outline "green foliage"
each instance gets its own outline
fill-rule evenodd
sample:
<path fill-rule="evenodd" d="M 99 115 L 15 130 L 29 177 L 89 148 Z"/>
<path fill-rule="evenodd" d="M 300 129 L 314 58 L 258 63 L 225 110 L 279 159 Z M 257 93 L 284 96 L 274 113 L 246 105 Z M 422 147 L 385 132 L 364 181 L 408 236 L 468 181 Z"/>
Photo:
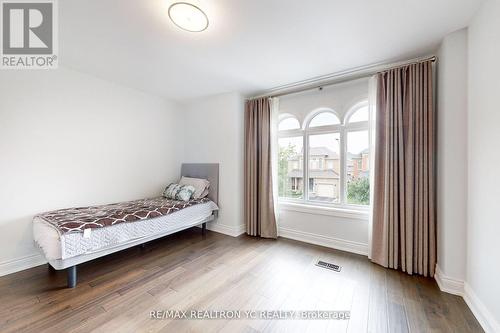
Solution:
<path fill-rule="evenodd" d="M 370 201 L 370 186 L 368 178 L 360 178 L 349 182 L 347 188 L 347 197 L 348 203 L 353 204 L 365 205 L 369 205 Z"/>
<path fill-rule="evenodd" d="M 302 196 L 302 193 L 298 193 L 298 191 L 291 191 L 291 184 L 289 184 L 290 180 L 288 176 L 288 161 L 296 155 L 295 150 L 296 147 L 290 143 L 287 147 L 280 147 L 279 152 L 278 169 L 279 189 L 278 189 L 280 197 L 290 197 L 297 198 Z"/>

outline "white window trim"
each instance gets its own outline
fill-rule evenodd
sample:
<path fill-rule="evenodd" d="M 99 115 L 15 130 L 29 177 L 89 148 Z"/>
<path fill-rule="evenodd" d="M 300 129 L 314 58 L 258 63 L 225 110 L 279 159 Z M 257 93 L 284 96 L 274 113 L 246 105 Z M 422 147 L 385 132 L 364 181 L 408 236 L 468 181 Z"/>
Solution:
<path fill-rule="evenodd" d="M 338 113 L 331 109 L 323 108 L 316 109 L 307 116 L 303 124 L 302 129 L 287 130 L 278 132 L 278 138 L 298 137 L 302 136 L 303 140 L 303 198 L 299 199 L 280 197 L 278 199 L 280 209 L 297 211 L 307 213 L 333 216 L 362 219 L 368 219 L 370 206 L 360 205 L 356 205 L 347 203 L 347 169 L 346 165 L 347 147 L 347 133 L 355 131 L 368 131 L 369 138 L 371 138 L 371 132 L 370 119 L 367 121 L 349 124 L 349 119 L 356 111 L 369 104 L 365 100 L 352 106 L 342 119 L 339 117 Z M 309 162 L 309 135 L 329 134 L 332 133 L 340 133 L 340 168 L 339 195 L 340 201 L 337 203 L 326 203 L 309 200 Z M 331 112 L 339 118 L 340 124 L 314 127 L 309 127 L 309 124 L 315 116 L 323 112 Z M 286 118 L 295 117 L 287 113 L 280 121 Z M 372 153 L 370 142 L 369 144 L 370 154 Z"/>
<path fill-rule="evenodd" d="M 295 116 L 289 113 L 283 113 L 278 116 L 278 127 L 281 122 L 288 119 L 295 119 L 297 122 L 299 126 L 297 129 L 288 130 L 280 131 L 282 132 L 287 131 L 300 130 L 301 123 L 300 122 Z"/>
<path fill-rule="evenodd" d="M 308 214 L 318 215 L 322 215 L 346 218 L 352 219 L 367 220 L 369 219 L 369 208 L 365 206 L 361 206 L 356 208 L 352 208 L 350 209 L 346 207 L 345 208 L 335 207 L 323 205 L 312 204 L 300 202 L 293 202 L 288 200 L 282 201 L 280 197 L 279 202 L 279 209 L 285 211 L 291 211 L 303 213 Z"/>

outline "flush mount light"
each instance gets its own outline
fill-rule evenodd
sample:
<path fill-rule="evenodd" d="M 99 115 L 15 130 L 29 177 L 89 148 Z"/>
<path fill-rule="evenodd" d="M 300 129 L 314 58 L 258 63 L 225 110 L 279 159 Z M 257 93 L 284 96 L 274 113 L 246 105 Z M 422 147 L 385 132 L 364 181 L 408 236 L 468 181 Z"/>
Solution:
<path fill-rule="evenodd" d="M 209 24 L 208 16 L 198 7 L 192 4 L 185 2 L 176 2 L 171 5 L 168 10 L 168 14 L 173 23 L 180 28 L 187 31 L 192 32 L 200 32 L 206 30 Z"/>

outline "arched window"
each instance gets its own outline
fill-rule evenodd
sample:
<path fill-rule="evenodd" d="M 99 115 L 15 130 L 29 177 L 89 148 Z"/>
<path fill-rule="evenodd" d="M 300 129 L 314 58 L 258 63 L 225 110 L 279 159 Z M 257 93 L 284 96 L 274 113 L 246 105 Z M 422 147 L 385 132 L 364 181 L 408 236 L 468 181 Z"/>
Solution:
<path fill-rule="evenodd" d="M 363 122 L 367 122 L 369 119 L 369 112 L 368 105 L 366 105 L 360 107 L 356 109 L 354 109 L 354 112 L 350 114 L 349 118 L 347 123 L 349 124 Z"/>
<path fill-rule="evenodd" d="M 340 185 L 341 177 L 341 123 L 339 118 L 333 110 L 323 110 L 312 114 L 312 118 L 305 129 L 308 147 L 305 155 L 307 159 L 307 197 L 309 201 L 314 201 L 324 203 L 341 203 Z"/>
<path fill-rule="evenodd" d="M 278 187 L 279 197 L 294 199 L 303 199 L 302 179 L 303 175 L 303 136 L 300 123 L 297 118 L 290 114 L 281 114 L 278 126 L 279 135 L 278 142 L 278 174 L 279 172 Z"/>
<path fill-rule="evenodd" d="M 312 120 L 309 123 L 308 127 L 316 127 L 323 126 L 336 125 L 340 124 L 340 120 L 339 119 L 333 112 L 327 111 L 322 111 L 314 116 Z"/>
<path fill-rule="evenodd" d="M 349 111 L 345 128 L 346 148 L 346 203 L 353 205 L 369 205 L 369 199 L 370 148 L 369 113 L 369 107 L 365 101 L 356 105 Z"/>
<path fill-rule="evenodd" d="M 355 105 L 345 112 L 339 113 L 335 110 L 324 108 L 314 110 L 305 118 L 303 128 L 292 114 L 283 114 L 279 126 L 279 158 L 278 162 L 279 196 L 287 200 L 296 200 L 318 204 L 330 204 L 336 206 L 348 206 L 352 208 L 369 204 L 369 111 L 368 102 L 364 101 Z"/>
<path fill-rule="evenodd" d="M 300 124 L 298 120 L 296 118 L 292 117 L 286 117 L 279 122 L 278 129 L 280 131 L 287 130 L 300 129 Z"/>

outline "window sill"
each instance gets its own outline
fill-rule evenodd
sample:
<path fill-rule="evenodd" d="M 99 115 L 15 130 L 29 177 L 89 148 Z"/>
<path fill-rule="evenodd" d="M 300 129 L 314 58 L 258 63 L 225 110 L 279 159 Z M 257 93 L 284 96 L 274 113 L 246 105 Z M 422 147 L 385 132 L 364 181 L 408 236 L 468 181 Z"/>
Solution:
<path fill-rule="evenodd" d="M 278 205 L 279 210 L 292 211 L 316 215 L 322 215 L 362 220 L 369 220 L 369 209 L 358 209 L 360 210 L 344 208 L 336 207 L 328 207 L 321 205 L 307 204 L 301 203 L 297 203 L 285 201 L 280 201 Z"/>

